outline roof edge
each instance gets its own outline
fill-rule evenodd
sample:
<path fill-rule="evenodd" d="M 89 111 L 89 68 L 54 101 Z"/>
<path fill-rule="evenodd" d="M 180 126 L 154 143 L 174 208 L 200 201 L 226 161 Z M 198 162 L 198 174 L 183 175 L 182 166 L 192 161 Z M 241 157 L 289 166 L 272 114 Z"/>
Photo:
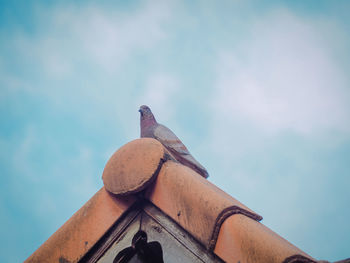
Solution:
<path fill-rule="evenodd" d="M 291 256 L 286 258 L 282 263 L 315 263 L 317 262 L 313 260 L 302 255 L 298 254 Z"/>
<path fill-rule="evenodd" d="M 238 206 L 232 206 L 225 208 L 218 216 L 216 220 L 211 239 L 209 245 L 209 250 L 213 251 L 215 247 L 216 243 L 220 230 L 221 226 L 226 219 L 231 216 L 237 214 L 241 214 L 246 216 L 252 219 L 258 221 L 262 221 L 263 217 L 257 214 L 253 213 Z"/>
<path fill-rule="evenodd" d="M 214 253 L 227 262 L 264 262 L 303 263 L 316 263 L 315 259 L 313 258 L 261 223 L 246 216 L 239 214 L 228 217 L 222 224 L 215 247 Z"/>

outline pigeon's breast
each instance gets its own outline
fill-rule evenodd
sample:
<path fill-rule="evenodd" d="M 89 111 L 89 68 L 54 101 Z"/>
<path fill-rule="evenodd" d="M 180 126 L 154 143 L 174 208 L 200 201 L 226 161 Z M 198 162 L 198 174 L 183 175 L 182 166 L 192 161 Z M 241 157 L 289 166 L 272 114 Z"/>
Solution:
<path fill-rule="evenodd" d="M 154 138 L 154 132 L 155 128 L 153 124 L 152 126 L 141 127 L 141 138 Z"/>

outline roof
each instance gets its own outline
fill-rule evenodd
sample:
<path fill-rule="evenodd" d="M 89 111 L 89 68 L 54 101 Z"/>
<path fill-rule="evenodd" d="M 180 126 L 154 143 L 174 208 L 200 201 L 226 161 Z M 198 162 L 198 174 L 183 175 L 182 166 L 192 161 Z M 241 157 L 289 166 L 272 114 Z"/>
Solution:
<path fill-rule="evenodd" d="M 227 262 L 316 262 L 313 258 L 278 235 L 261 223 L 262 217 L 208 181 L 191 169 L 176 162 L 162 145 L 158 141 L 148 138 L 141 138 L 128 143 L 115 152 L 106 165 L 103 174 L 104 187 L 100 190 L 39 248 L 24 262 L 78 262 L 98 241 L 125 212 L 142 197 L 148 200 L 178 224 L 204 246 L 208 253 L 213 253 Z"/>

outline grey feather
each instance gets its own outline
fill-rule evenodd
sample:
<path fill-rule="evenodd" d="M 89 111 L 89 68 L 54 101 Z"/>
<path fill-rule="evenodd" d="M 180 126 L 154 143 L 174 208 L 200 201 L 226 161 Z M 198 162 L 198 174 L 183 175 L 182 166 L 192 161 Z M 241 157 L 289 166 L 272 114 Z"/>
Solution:
<path fill-rule="evenodd" d="M 157 140 L 162 143 L 165 148 L 172 154 L 177 161 L 191 168 L 204 177 L 207 178 L 209 175 L 205 168 L 192 156 L 186 147 L 176 135 L 168 128 L 162 124 L 158 124 L 148 106 L 142 105 L 139 110 L 141 114 L 140 119 L 141 133 L 141 137 L 148 137 L 153 138 Z"/>

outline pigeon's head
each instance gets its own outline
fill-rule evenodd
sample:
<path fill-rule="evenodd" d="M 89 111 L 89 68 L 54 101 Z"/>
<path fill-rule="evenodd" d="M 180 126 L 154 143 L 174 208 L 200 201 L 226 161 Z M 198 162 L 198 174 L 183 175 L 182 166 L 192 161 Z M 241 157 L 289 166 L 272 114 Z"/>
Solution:
<path fill-rule="evenodd" d="M 142 105 L 139 110 L 140 114 L 141 121 L 144 120 L 153 120 L 155 121 L 154 115 L 152 114 L 151 110 L 148 106 L 144 105 Z"/>

